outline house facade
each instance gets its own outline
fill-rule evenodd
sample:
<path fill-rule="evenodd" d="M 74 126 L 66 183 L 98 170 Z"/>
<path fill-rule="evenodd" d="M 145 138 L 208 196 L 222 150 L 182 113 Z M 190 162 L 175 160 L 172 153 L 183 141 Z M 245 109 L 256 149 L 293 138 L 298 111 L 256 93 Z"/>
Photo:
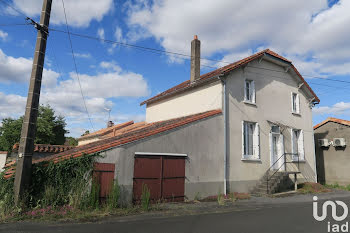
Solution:
<path fill-rule="evenodd" d="M 107 129 L 96 134 L 84 136 L 80 141 L 93 140 L 68 151 L 59 154 L 53 159 L 57 161 L 86 154 L 99 152 L 104 156 L 95 161 L 102 166 L 108 167 L 121 187 L 123 202 L 130 203 L 140 198 L 142 185 L 147 184 L 151 191 L 151 197 L 155 199 L 182 200 L 186 198 L 191 200 L 198 196 L 204 197 L 220 193 L 239 192 L 250 192 L 258 185 L 262 177 L 270 171 L 295 171 L 301 181 L 307 180 L 313 182 L 317 181 L 314 147 L 312 116 L 312 107 L 320 101 L 290 61 L 267 49 L 241 60 L 203 75 L 199 75 L 200 57 L 200 42 L 196 37 L 192 42 L 191 79 L 184 82 L 141 103 L 146 106 L 146 122 L 141 122 L 115 126 L 115 130 Z"/>
<path fill-rule="evenodd" d="M 350 157 L 350 150 L 347 145 L 348 142 L 350 142 L 350 121 L 330 117 L 324 121 L 314 127 L 315 141 L 316 159 L 317 163 L 318 182 L 325 184 L 337 184 L 341 185 L 346 186 L 350 184 L 350 179 L 348 166 Z"/>

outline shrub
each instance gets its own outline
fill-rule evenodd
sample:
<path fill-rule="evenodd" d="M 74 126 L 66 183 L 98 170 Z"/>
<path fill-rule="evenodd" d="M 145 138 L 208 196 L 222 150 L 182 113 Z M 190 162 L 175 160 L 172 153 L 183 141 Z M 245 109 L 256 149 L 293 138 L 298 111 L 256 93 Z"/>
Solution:
<path fill-rule="evenodd" d="M 194 198 L 195 201 L 199 201 L 201 198 L 201 196 L 199 192 L 197 192 Z"/>
<path fill-rule="evenodd" d="M 150 200 L 150 190 L 145 183 L 144 185 L 143 183 L 142 187 L 141 202 L 141 203 L 143 210 L 147 211 L 149 210 Z"/>
<path fill-rule="evenodd" d="M 94 178 L 92 181 L 91 190 L 90 194 L 87 199 L 88 199 L 88 204 L 87 208 L 96 209 L 100 208 L 99 207 L 99 197 L 100 187 L 98 183 Z"/>
<path fill-rule="evenodd" d="M 12 212 L 14 208 L 14 197 L 13 193 L 14 183 L 14 178 L 8 179 L 4 179 L 3 177 L 4 173 L 0 173 L 0 217 L 3 218 Z"/>
<path fill-rule="evenodd" d="M 120 195 L 120 188 L 117 179 L 111 184 L 111 189 L 109 194 L 107 198 L 107 207 L 110 209 L 114 209 L 118 207 L 118 203 Z"/>
<path fill-rule="evenodd" d="M 221 192 L 220 189 L 217 196 L 217 201 L 219 205 L 224 205 L 224 196 Z"/>

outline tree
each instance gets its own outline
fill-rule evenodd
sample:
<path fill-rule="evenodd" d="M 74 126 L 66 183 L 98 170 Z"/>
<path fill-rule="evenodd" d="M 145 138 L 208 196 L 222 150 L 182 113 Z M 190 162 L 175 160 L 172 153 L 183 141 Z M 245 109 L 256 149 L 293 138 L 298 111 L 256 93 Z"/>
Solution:
<path fill-rule="evenodd" d="M 76 140 L 74 137 L 66 137 L 66 140 L 65 145 L 72 146 L 77 146 L 78 144 L 77 138 Z"/>
<path fill-rule="evenodd" d="M 37 144 L 43 144 L 62 145 L 66 142 L 65 134 L 69 132 L 65 129 L 66 123 L 64 117 L 60 116 L 56 116 L 54 111 L 49 105 L 43 106 L 43 105 L 39 107 L 37 122 L 37 128 L 35 142 Z M 22 128 L 23 116 L 18 119 L 6 118 L 2 120 L 2 125 L 0 128 L 0 150 L 5 150 L 11 152 L 14 144 L 20 142 L 21 126 Z"/>

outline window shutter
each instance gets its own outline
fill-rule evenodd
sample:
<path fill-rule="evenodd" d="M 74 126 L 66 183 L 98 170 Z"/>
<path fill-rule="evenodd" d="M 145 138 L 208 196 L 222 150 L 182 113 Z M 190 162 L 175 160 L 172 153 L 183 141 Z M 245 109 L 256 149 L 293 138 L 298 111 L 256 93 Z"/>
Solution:
<path fill-rule="evenodd" d="M 254 103 L 256 103 L 256 97 L 255 86 L 255 82 L 253 81 L 251 81 L 251 86 L 252 100 L 250 100 Z"/>
<path fill-rule="evenodd" d="M 298 152 L 300 157 L 298 158 L 301 160 L 305 160 L 304 149 L 304 141 L 303 130 L 300 130 L 299 134 L 298 143 L 298 150 L 299 150 Z"/>
<path fill-rule="evenodd" d="M 281 156 L 285 154 L 284 141 L 284 135 L 282 134 L 280 134 L 280 138 L 281 142 L 280 140 L 281 150 L 281 154 L 278 156 Z M 281 169 L 285 171 L 286 170 L 286 166 L 285 161 L 286 163 L 285 158 L 287 156 L 283 156 L 285 157 L 282 159 L 282 161 L 284 164 L 284 165 Z"/>
<path fill-rule="evenodd" d="M 270 131 L 269 136 L 269 140 L 270 154 L 270 165 L 271 167 L 274 162 L 273 153 L 273 147 L 272 138 L 272 134 Z"/>
<path fill-rule="evenodd" d="M 244 139 L 245 135 L 245 126 L 244 128 L 245 125 L 243 120 L 242 123 L 242 158 L 246 158 L 245 157 L 244 153 L 245 149 Z"/>
<path fill-rule="evenodd" d="M 300 101 L 299 94 L 297 94 L 296 97 L 296 109 L 297 113 L 300 113 Z"/>
<path fill-rule="evenodd" d="M 246 95 L 247 97 L 247 89 L 246 91 L 247 87 L 246 89 L 247 84 L 247 80 L 244 80 L 244 100 L 246 101 L 247 100 Z"/>
<path fill-rule="evenodd" d="M 291 146 L 292 160 L 295 160 L 295 157 L 294 152 L 295 154 L 294 149 L 294 142 L 293 138 L 294 140 L 293 130 L 291 127 L 290 132 Z"/>
<path fill-rule="evenodd" d="M 260 135 L 259 124 L 257 123 L 256 122 L 255 127 L 253 140 L 254 150 L 254 158 L 259 159 L 260 157 Z"/>

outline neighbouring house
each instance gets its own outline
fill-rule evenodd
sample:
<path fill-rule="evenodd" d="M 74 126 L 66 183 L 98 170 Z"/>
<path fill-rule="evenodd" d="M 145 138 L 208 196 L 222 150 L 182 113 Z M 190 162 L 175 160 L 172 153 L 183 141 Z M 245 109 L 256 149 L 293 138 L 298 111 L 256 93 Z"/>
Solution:
<path fill-rule="evenodd" d="M 71 149 L 75 147 L 74 146 L 60 145 L 39 144 L 38 144 L 35 144 L 34 147 L 33 159 L 38 159 L 46 157 L 63 152 Z M 20 143 L 16 143 L 13 147 L 12 152 L 9 156 L 9 157 L 16 158 L 18 154 L 19 144 Z"/>
<path fill-rule="evenodd" d="M 348 142 L 350 142 L 350 121 L 329 117 L 324 121 L 314 126 L 316 157 L 317 171 L 318 177 L 318 181 L 323 184 L 337 184 L 346 186 L 350 184 L 349 159 L 350 161 L 350 150 L 347 145 Z"/>
<path fill-rule="evenodd" d="M 5 165 L 7 160 L 7 156 L 8 152 L 6 151 L 0 151 L 0 173 L 3 172 L 4 168 Z"/>
<path fill-rule="evenodd" d="M 146 121 L 137 123 L 131 122 L 110 126 L 105 129 L 84 136 L 79 139 L 79 146 L 49 158 L 56 162 L 73 157 L 100 152 L 104 157 L 97 159 L 94 170 L 101 180 L 101 190 L 106 190 L 105 184 L 110 184 L 111 180 L 117 179 L 122 191 L 122 201 L 127 203 L 136 202 L 140 199 L 143 184 L 147 184 L 151 191 L 151 199 L 175 200 L 193 199 L 197 196 L 203 197 L 231 192 L 252 192 L 259 193 L 279 191 L 279 184 L 291 179 L 290 173 L 302 182 L 306 180 L 312 182 L 317 181 L 312 118 L 312 107 L 319 102 L 318 98 L 291 62 L 285 58 L 268 49 L 208 73 L 200 75 L 200 41 L 196 37 L 191 43 L 191 72 L 190 79 L 141 103 L 146 106 Z M 106 191 L 101 191 L 100 195 L 105 195 Z M 35 162 L 48 160 L 44 158 Z"/>

